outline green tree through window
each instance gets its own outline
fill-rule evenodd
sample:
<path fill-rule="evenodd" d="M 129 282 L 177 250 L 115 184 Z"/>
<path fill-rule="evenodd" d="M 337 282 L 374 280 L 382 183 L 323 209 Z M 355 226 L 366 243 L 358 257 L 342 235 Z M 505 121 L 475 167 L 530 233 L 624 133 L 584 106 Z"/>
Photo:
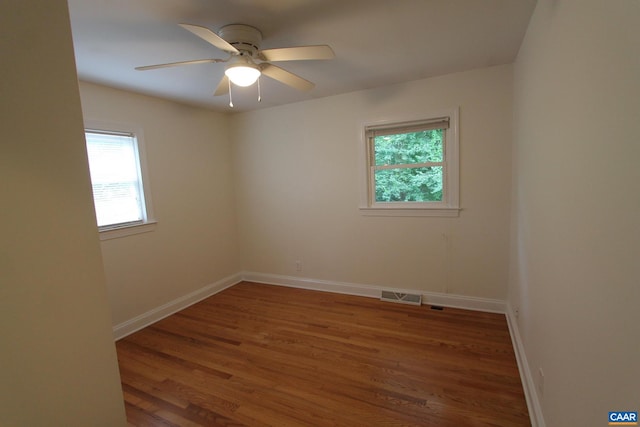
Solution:
<path fill-rule="evenodd" d="M 373 155 L 375 198 L 375 202 L 439 202 L 443 200 L 444 148 L 444 129 L 433 129 L 413 132 L 373 136 Z"/>

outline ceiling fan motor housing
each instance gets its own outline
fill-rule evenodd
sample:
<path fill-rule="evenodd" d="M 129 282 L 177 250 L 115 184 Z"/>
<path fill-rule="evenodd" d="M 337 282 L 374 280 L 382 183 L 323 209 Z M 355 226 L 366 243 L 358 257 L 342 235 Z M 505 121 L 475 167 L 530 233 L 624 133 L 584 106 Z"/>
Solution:
<path fill-rule="evenodd" d="M 241 52 L 247 52 L 253 57 L 259 49 L 262 39 L 262 35 L 260 31 L 253 27 L 241 24 L 231 24 L 223 27 L 218 31 L 218 35 Z"/>

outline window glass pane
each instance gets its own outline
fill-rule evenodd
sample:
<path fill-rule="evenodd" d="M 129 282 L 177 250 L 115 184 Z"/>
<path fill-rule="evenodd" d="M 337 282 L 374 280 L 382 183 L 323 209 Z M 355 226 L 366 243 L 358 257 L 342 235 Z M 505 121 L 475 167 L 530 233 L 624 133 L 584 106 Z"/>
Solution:
<path fill-rule="evenodd" d="M 144 204 L 142 196 L 135 137 L 129 135 L 107 134 L 86 132 L 87 148 L 98 226 L 104 226 L 144 220 Z"/>
<path fill-rule="evenodd" d="M 399 168 L 375 170 L 375 194 L 376 202 L 437 202 L 442 201 L 443 177 L 443 167 L 439 166 L 435 167 Z"/>
<path fill-rule="evenodd" d="M 402 164 L 411 164 L 431 162 L 443 162 L 443 129 L 434 129 L 415 132 L 378 136 L 374 137 L 374 157 L 376 166 Z"/>

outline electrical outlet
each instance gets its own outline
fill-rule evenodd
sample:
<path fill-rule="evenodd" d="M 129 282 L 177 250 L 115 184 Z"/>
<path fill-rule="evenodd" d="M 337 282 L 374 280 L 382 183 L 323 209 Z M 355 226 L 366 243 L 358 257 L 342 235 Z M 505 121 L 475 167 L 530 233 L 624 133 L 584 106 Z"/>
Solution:
<path fill-rule="evenodd" d="M 516 306 L 514 310 L 514 315 L 517 320 L 519 317 L 519 310 L 520 312 L 519 306 Z"/>
<path fill-rule="evenodd" d="M 544 394 L 544 374 L 542 369 L 540 366 L 538 373 L 538 390 L 541 398 Z"/>
<path fill-rule="evenodd" d="M 297 260 L 296 263 L 296 272 L 302 272 L 302 262 L 299 260 Z"/>

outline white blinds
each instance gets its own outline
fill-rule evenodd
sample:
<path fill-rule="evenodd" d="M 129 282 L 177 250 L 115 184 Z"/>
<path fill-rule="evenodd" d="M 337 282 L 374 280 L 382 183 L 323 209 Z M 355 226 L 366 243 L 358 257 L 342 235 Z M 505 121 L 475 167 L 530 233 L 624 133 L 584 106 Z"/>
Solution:
<path fill-rule="evenodd" d="M 117 133 L 101 131 L 85 130 L 87 149 L 98 227 L 107 227 L 143 221 L 145 216 L 144 203 L 137 148 L 135 135 L 128 133 Z"/>
<path fill-rule="evenodd" d="M 388 125 L 370 125 L 365 128 L 367 137 L 371 137 L 397 134 L 402 133 L 410 133 L 427 130 L 442 129 L 449 129 L 449 117 L 443 117 L 441 118 L 437 118 L 425 121 L 419 121 L 395 123 Z"/>

